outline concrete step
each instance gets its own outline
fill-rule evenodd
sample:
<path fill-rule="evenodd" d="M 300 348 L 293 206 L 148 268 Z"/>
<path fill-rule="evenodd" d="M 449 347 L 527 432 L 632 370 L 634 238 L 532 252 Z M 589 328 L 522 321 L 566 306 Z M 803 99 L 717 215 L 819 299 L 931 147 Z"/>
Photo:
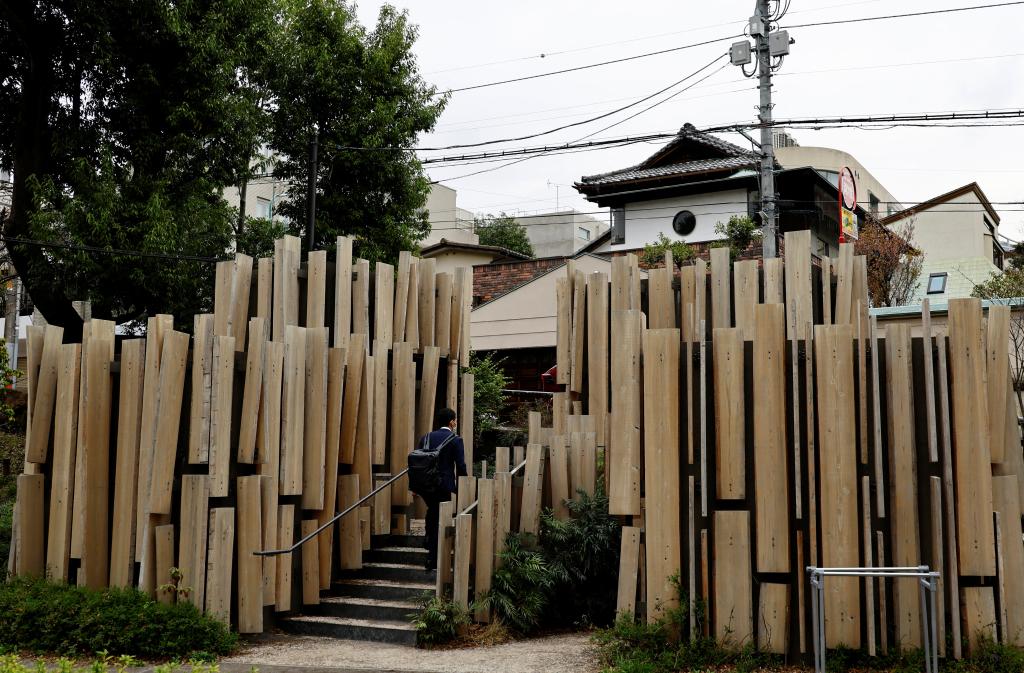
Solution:
<path fill-rule="evenodd" d="M 416 599 L 405 600 L 383 599 L 363 597 L 329 597 L 322 598 L 318 605 L 303 606 L 303 614 L 312 615 L 362 619 L 402 623 L 408 623 L 411 619 L 410 615 L 419 612 L 420 602 Z"/>
<path fill-rule="evenodd" d="M 385 581 L 353 577 L 349 578 L 344 578 L 334 582 L 327 596 L 336 597 L 371 598 L 390 601 L 404 601 L 418 603 L 421 599 L 424 593 L 432 593 L 437 589 L 433 575 L 429 581 Z"/>
<path fill-rule="evenodd" d="M 349 640 L 359 640 L 416 646 L 416 631 L 409 622 L 403 623 L 391 621 L 312 615 L 307 614 L 279 620 L 281 629 L 289 633 L 301 635 L 309 635 Z"/>
<path fill-rule="evenodd" d="M 420 567 L 415 567 L 403 564 L 376 562 L 365 562 L 361 570 L 343 571 L 341 579 L 356 578 L 376 580 L 405 581 L 423 583 L 434 582 L 436 575 L 435 571 L 428 571 Z"/>
<path fill-rule="evenodd" d="M 421 534 L 417 535 L 409 535 L 389 534 L 387 535 L 374 536 L 371 541 L 372 548 L 395 547 L 416 548 L 425 549 L 425 535 Z"/>
<path fill-rule="evenodd" d="M 408 565 L 423 569 L 427 558 L 427 550 L 423 548 L 392 546 L 374 548 L 364 553 L 364 561 L 371 562 Z"/>

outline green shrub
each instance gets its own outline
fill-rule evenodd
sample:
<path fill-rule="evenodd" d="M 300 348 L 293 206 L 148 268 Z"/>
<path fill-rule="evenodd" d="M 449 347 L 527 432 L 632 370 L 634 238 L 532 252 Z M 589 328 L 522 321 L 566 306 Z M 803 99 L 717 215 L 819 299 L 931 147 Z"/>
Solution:
<path fill-rule="evenodd" d="M 158 603 L 136 589 L 111 589 L 98 591 L 40 580 L 18 578 L 0 587 L 0 648 L 10 651 L 25 651 L 74 655 L 108 652 L 145 658 L 184 658 L 195 652 L 206 652 L 218 655 L 229 654 L 237 644 L 237 636 L 224 624 L 200 613 L 198 609 L 187 603 L 168 605 Z"/>
<path fill-rule="evenodd" d="M 424 596 L 423 604 L 419 612 L 410 615 L 411 621 L 417 633 L 417 641 L 419 645 L 427 646 L 440 644 L 453 640 L 458 634 L 459 628 L 470 623 L 470 615 L 466 610 L 452 601 L 439 597 L 428 592 Z"/>
<path fill-rule="evenodd" d="M 608 499 L 599 480 L 596 493 L 593 497 L 580 490 L 579 498 L 568 502 L 571 518 L 563 521 L 555 518 L 550 510 L 544 512 L 541 522 L 540 541 L 541 551 L 558 578 L 552 592 L 559 599 L 552 602 L 548 621 L 561 625 L 582 623 L 607 626 L 614 621 L 619 567 L 620 527 L 616 518 L 608 514 Z"/>
<path fill-rule="evenodd" d="M 528 549 L 526 545 L 533 541 L 533 535 L 509 533 L 505 542 L 505 549 L 498 555 L 503 565 L 494 572 L 491 589 L 479 599 L 483 605 L 492 609 L 499 620 L 506 626 L 520 633 L 529 633 L 539 625 L 549 604 L 552 590 L 559 578 L 540 551 Z"/>

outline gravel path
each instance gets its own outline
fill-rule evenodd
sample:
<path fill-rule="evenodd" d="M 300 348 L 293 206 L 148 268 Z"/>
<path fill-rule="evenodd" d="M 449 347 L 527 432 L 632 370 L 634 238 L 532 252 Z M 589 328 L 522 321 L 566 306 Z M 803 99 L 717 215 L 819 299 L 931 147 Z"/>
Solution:
<path fill-rule="evenodd" d="M 565 634 L 525 640 L 487 647 L 446 650 L 428 650 L 378 643 L 298 636 L 273 636 L 245 648 L 236 655 L 221 660 L 233 669 L 235 664 L 253 665 L 269 672 L 272 666 L 357 669 L 361 671 L 435 673 L 595 673 L 599 668 L 589 634 Z"/>

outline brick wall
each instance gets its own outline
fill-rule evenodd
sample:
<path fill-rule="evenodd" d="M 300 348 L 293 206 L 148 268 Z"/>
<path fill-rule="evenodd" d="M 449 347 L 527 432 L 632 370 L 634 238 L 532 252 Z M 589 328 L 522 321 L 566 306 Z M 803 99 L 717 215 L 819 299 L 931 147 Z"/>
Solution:
<path fill-rule="evenodd" d="M 484 303 L 565 263 L 566 258 L 560 257 L 554 257 L 475 266 L 473 270 L 473 302 L 474 306 Z"/>

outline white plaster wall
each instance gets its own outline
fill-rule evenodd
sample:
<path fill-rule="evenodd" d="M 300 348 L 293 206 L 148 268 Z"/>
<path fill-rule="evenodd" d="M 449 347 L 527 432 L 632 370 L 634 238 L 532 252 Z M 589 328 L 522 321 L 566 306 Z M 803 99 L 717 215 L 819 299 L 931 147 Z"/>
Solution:
<path fill-rule="evenodd" d="M 932 263 L 944 260 L 962 260 L 968 258 L 981 258 L 992 262 L 992 238 L 983 220 L 986 216 L 995 228 L 998 235 L 998 227 L 995 222 L 985 211 L 977 195 L 972 191 L 949 202 L 940 204 L 913 216 L 914 226 L 913 244 L 924 254 L 926 263 Z M 892 224 L 897 230 L 903 221 Z"/>
<path fill-rule="evenodd" d="M 739 189 L 682 197 L 634 202 L 625 206 L 625 243 L 608 247 L 612 251 L 637 249 L 656 241 L 660 232 L 671 240 L 685 240 L 691 243 L 713 241 L 722 237 L 715 233 L 715 224 L 727 222 L 732 215 L 747 216 L 747 190 Z M 677 235 L 672 228 L 673 217 L 681 210 L 689 210 L 695 214 L 697 221 L 695 231 L 684 238 Z"/>
<path fill-rule="evenodd" d="M 882 217 L 902 209 L 894 202 L 898 200 L 854 157 L 845 151 L 821 147 L 794 146 L 794 147 L 775 148 L 776 160 L 786 169 L 810 166 L 817 169 L 838 172 L 844 167 L 849 167 L 854 174 L 857 187 L 857 195 L 858 201 L 865 211 L 870 211 L 869 193 L 878 198 L 880 202 L 878 215 Z"/>
<path fill-rule="evenodd" d="M 484 252 L 476 252 L 464 250 L 450 250 L 431 257 L 436 261 L 436 273 L 446 272 L 454 274 L 456 267 L 471 267 L 476 265 L 489 264 L 495 257 L 494 253 Z"/>

